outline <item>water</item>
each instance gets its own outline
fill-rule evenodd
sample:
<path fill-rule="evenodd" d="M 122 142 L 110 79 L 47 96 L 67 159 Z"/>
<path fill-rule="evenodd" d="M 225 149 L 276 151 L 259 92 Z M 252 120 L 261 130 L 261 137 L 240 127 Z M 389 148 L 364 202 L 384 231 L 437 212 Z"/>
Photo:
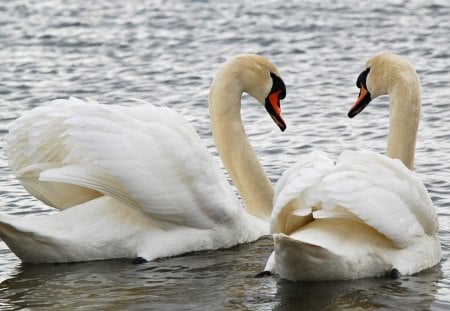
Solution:
<path fill-rule="evenodd" d="M 371 279 L 343 282 L 309 283 L 293 283 L 274 277 L 257 279 L 252 276 L 262 270 L 273 245 L 269 238 L 225 250 L 201 252 L 135 266 L 127 260 L 55 265 L 23 265 L 0 241 L 0 309 L 56 309 L 160 310 L 207 309 L 230 310 L 360 309 L 435 310 L 450 308 L 450 263 L 446 260 L 450 252 L 450 160 L 449 108 L 450 54 L 450 5 L 447 1 L 411 0 L 365 2 L 354 0 L 331 2 L 302 1 L 297 3 L 265 0 L 230 3 L 226 1 L 145 1 L 139 0 L 121 1 L 18 0 L 0 2 L 0 134 L 6 133 L 9 123 L 24 112 L 49 100 L 66 96 L 91 97 L 105 103 L 131 105 L 134 98 L 167 105 L 183 114 L 196 128 L 212 152 L 217 155 L 210 134 L 207 101 L 208 88 L 217 66 L 233 54 L 248 52 L 263 54 L 277 64 L 287 85 L 287 98 L 282 104 L 288 130 L 282 134 L 258 104 L 244 96 L 243 113 L 247 131 L 269 177 L 275 182 L 286 168 L 295 163 L 297 155 L 317 149 L 325 151 L 335 157 L 344 149 L 367 148 L 381 152 L 385 151 L 388 120 L 387 98 L 373 101 L 362 114 L 351 120 L 345 116 L 357 95 L 355 80 L 367 58 L 376 53 L 388 50 L 404 55 L 414 64 L 421 78 L 423 90 L 423 114 L 417 142 L 416 171 L 427 187 L 439 213 L 441 238 L 444 258 L 440 265 L 416 275 L 397 279 Z M 19 214 L 45 214 L 52 210 L 28 196 L 8 169 L 3 140 L 0 144 L 0 209 L 5 212 Z"/>

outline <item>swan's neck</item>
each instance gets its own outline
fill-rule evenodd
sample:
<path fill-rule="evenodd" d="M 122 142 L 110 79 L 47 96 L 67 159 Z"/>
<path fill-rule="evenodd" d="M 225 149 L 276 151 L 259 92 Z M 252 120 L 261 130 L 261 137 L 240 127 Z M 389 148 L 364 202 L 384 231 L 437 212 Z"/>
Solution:
<path fill-rule="evenodd" d="M 241 118 L 241 98 L 243 91 L 239 84 L 231 79 L 227 81 L 216 79 L 211 87 L 210 94 L 210 112 L 212 133 L 220 156 L 229 174 L 241 196 L 244 202 L 245 209 L 251 214 L 263 219 L 269 219 L 272 210 L 273 188 L 264 171 L 260 163 L 254 150 L 251 146 L 247 138 Z"/>
<path fill-rule="evenodd" d="M 393 88 L 389 94 L 390 100 L 389 109 L 390 115 L 387 154 L 390 158 L 400 159 L 409 169 L 414 170 L 414 162 L 416 139 L 418 130 L 421 106 L 420 91 L 420 84 L 417 79 L 408 82 L 405 81 Z"/>

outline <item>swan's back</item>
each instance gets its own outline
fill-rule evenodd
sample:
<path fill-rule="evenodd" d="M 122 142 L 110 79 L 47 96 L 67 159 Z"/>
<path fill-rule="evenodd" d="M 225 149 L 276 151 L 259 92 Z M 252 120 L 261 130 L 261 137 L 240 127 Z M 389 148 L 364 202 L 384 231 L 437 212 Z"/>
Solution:
<path fill-rule="evenodd" d="M 104 195 L 112 197 L 141 212 L 164 226 L 180 224 L 197 228 L 209 228 L 218 223 L 225 222 L 237 212 L 239 205 L 224 175 L 192 127 L 179 115 L 166 107 L 157 107 L 150 104 L 142 104 L 130 107 L 103 105 L 93 102 L 71 98 L 67 100 L 58 100 L 47 106 L 36 108 L 14 122 L 7 137 L 10 166 L 29 192 L 46 203 L 62 210 Z"/>

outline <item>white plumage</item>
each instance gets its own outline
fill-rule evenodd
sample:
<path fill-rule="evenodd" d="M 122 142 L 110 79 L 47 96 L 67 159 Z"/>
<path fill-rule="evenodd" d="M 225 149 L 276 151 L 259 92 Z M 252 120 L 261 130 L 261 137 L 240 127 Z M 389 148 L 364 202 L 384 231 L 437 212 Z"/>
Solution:
<path fill-rule="evenodd" d="M 7 137 L 9 164 L 25 188 L 37 198 L 60 211 L 43 217 L 22 217 L 0 213 L 0 236 L 19 258 L 27 262 L 60 262 L 142 257 L 147 260 L 207 249 L 225 248 L 240 243 L 253 241 L 269 232 L 268 220 L 254 216 L 243 208 L 224 174 L 195 131 L 181 116 L 166 107 L 158 107 L 148 104 L 126 107 L 115 105 L 103 105 L 91 100 L 84 101 L 74 98 L 57 100 L 48 105 L 31 110 L 14 122 Z M 264 98 L 271 94 L 272 80 L 269 72 L 276 67 L 260 56 L 246 55 L 232 59 L 224 67 L 238 67 L 231 75 L 221 74 L 216 79 L 219 83 L 222 78 L 231 80 L 241 72 L 253 70 L 255 58 L 259 64 L 251 81 L 247 81 L 254 95 Z M 236 93 L 236 102 L 216 103 L 240 106 L 240 97 L 245 88 Z M 233 91 L 225 89 L 217 91 L 217 98 Z"/>
<path fill-rule="evenodd" d="M 300 159 L 299 164 L 286 172 L 275 187 L 275 202 L 271 225 L 275 241 L 275 260 L 271 259 L 266 269 L 276 272 L 289 279 L 298 280 L 321 280 L 350 279 L 385 275 L 395 268 L 402 274 L 411 274 L 436 264 L 440 258 L 440 246 L 437 236 L 437 215 L 425 188 L 415 174 L 407 169 L 401 162 L 367 150 L 343 152 L 335 164 L 323 153 L 314 153 Z"/>

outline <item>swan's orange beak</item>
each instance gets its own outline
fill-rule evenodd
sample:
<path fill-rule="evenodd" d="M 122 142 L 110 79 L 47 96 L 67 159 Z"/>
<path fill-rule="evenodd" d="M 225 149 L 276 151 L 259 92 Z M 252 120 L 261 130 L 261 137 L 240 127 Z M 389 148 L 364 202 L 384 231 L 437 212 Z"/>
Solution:
<path fill-rule="evenodd" d="M 349 111 L 348 114 L 348 118 L 352 118 L 358 114 L 370 103 L 371 99 L 371 95 L 364 86 L 365 85 L 361 85 L 360 88 L 360 92 L 358 97 L 355 103 Z"/>
<path fill-rule="evenodd" d="M 280 100 L 280 96 L 282 93 L 281 89 L 270 94 L 269 95 L 266 99 L 265 107 L 269 114 L 272 118 L 275 123 L 276 123 L 282 132 L 286 129 L 286 124 L 282 116 L 281 111 Z"/>

